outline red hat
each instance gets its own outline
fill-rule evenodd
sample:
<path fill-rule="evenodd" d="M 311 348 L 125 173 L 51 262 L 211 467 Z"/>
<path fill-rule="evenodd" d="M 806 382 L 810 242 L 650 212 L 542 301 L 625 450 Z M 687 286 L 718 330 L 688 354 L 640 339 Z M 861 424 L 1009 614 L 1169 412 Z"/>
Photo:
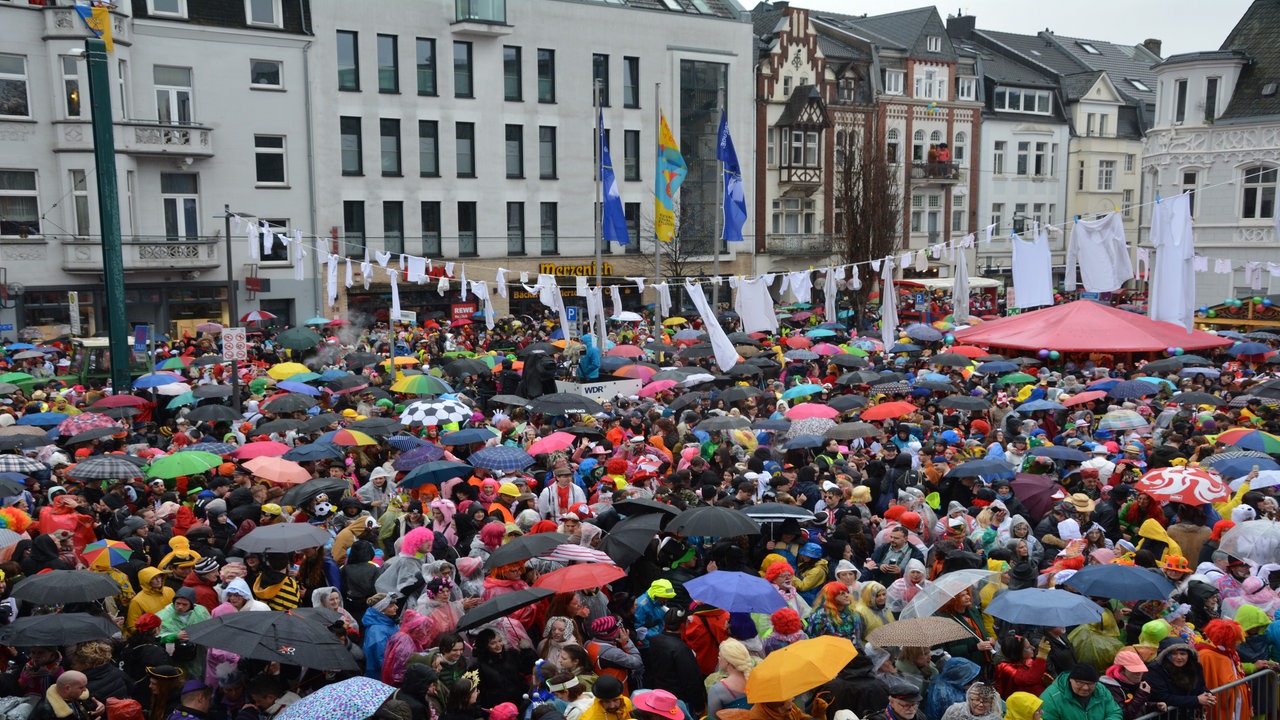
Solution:
<path fill-rule="evenodd" d="M 907 511 L 906 507 L 901 505 L 893 505 L 887 508 L 883 516 L 887 520 L 900 521 L 901 516 Z"/>
<path fill-rule="evenodd" d="M 593 517 L 593 514 L 590 506 L 586 503 L 580 503 L 570 507 L 569 511 L 576 515 L 580 520 L 584 520 Z"/>
<path fill-rule="evenodd" d="M 152 613 L 144 613 L 138 617 L 135 623 L 135 627 L 138 631 L 145 632 L 157 629 L 161 626 L 161 621 L 159 617 Z"/>
<path fill-rule="evenodd" d="M 914 512 L 907 511 L 902 513 L 898 518 L 898 522 L 909 531 L 919 531 L 921 519 L 920 515 Z"/>

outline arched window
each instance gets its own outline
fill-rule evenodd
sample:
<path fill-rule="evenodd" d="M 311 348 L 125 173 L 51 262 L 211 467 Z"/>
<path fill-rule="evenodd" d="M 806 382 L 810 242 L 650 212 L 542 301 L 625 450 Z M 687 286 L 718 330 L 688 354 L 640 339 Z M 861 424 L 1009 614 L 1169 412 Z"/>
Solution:
<path fill-rule="evenodd" d="M 845 165 L 845 148 L 847 133 L 843 130 L 838 130 L 835 137 L 834 160 L 837 171 Z"/>
<path fill-rule="evenodd" d="M 897 128 L 891 128 L 887 131 L 886 154 L 886 161 L 892 163 L 898 162 L 899 158 L 899 147 L 900 133 Z"/>
<path fill-rule="evenodd" d="M 942 135 L 941 131 L 936 130 L 931 133 L 930 138 L 930 142 L 934 144 L 942 142 Z"/>
<path fill-rule="evenodd" d="M 925 162 L 926 156 L 926 133 L 922 130 L 916 130 L 913 137 L 912 162 L 916 163 Z"/>
<path fill-rule="evenodd" d="M 967 147 L 967 133 L 962 131 L 956 133 L 954 139 L 952 157 L 954 162 L 959 163 L 964 163 Z"/>

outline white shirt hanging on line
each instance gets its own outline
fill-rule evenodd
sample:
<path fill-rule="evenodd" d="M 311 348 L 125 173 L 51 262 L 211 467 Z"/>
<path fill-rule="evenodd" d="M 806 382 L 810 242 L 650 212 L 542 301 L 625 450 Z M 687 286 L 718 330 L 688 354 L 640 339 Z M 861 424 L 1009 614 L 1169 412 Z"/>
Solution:
<path fill-rule="evenodd" d="M 1193 328 L 1195 302 L 1194 247 L 1189 195 L 1185 193 L 1156 203 L 1152 213 L 1150 239 L 1156 253 L 1151 280 L 1149 300 L 1149 315 L 1152 319 L 1165 321 L 1184 327 L 1189 333 Z"/>
<path fill-rule="evenodd" d="M 1053 305 L 1054 301 L 1053 296 L 1052 263 L 1047 232 L 1038 228 L 1029 240 L 1016 235 L 1011 237 L 1013 281 L 1015 294 L 1015 307 L 1024 308 Z"/>
<path fill-rule="evenodd" d="M 1111 292 L 1121 288 L 1123 284 L 1135 276 L 1125 237 L 1121 214 L 1113 212 L 1100 219 L 1076 221 L 1072 229 L 1066 262 L 1065 289 L 1072 292 L 1076 286 L 1076 269 L 1078 263 L 1080 276 L 1085 290 L 1091 292 Z"/>

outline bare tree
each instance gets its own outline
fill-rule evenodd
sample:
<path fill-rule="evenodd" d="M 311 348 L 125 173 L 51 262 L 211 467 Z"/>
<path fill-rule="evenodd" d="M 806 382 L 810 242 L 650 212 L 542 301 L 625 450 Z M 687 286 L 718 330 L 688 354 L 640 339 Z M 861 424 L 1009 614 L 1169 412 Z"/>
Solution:
<path fill-rule="evenodd" d="M 699 213 L 684 212 L 678 199 L 674 203 L 675 226 L 671 242 L 656 241 L 653 212 L 645 213 L 642 219 L 641 233 L 645 240 L 641 247 L 647 256 L 652 257 L 652 244 L 657 243 L 662 263 L 662 273 L 665 278 L 680 278 L 696 276 L 710 271 L 711 252 L 708 240 L 714 233 L 714 219 L 704 223 Z"/>
<path fill-rule="evenodd" d="M 900 159 L 889 156 L 887 148 L 880 138 L 879 123 L 874 113 L 868 113 L 859 133 L 851 128 L 843 132 L 843 141 L 836 152 L 834 203 L 843 221 L 836 236 L 836 244 L 846 263 L 864 262 L 893 255 L 901 244 L 901 198 L 895 164 Z M 864 275 L 862 289 L 853 294 L 854 309 L 860 317 L 869 294 L 877 285 Z"/>

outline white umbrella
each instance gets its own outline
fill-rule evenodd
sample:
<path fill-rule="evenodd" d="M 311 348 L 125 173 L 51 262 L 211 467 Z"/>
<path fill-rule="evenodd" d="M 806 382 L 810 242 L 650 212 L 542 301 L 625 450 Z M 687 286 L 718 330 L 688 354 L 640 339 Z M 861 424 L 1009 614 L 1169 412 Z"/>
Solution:
<path fill-rule="evenodd" d="M 158 394 L 166 396 L 178 396 L 193 390 L 188 383 L 176 382 L 155 387 L 154 391 Z"/>
<path fill-rule="evenodd" d="M 643 322 L 643 317 L 636 313 L 631 311 L 624 311 L 612 317 L 609 319 L 620 322 Z"/>
<path fill-rule="evenodd" d="M 920 590 L 901 612 L 898 619 L 907 619 L 915 617 L 928 617 L 934 615 L 940 608 L 966 588 L 975 587 L 975 600 L 981 584 L 996 582 L 999 576 L 999 572 L 977 569 L 952 571 L 941 576 Z"/>
<path fill-rule="evenodd" d="M 1234 557 L 1262 564 L 1273 562 L 1276 557 L 1280 556 L 1280 523 L 1269 520 L 1255 520 L 1238 524 L 1223 535 L 1219 549 Z"/>
<path fill-rule="evenodd" d="M 1250 482 L 1250 488 L 1255 490 L 1280 485 L 1280 470 L 1266 470 L 1259 472 L 1255 478 Z M 1238 490 L 1242 484 L 1246 481 L 1248 476 L 1244 475 L 1231 481 L 1230 486 L 1232 490 Z"/>

